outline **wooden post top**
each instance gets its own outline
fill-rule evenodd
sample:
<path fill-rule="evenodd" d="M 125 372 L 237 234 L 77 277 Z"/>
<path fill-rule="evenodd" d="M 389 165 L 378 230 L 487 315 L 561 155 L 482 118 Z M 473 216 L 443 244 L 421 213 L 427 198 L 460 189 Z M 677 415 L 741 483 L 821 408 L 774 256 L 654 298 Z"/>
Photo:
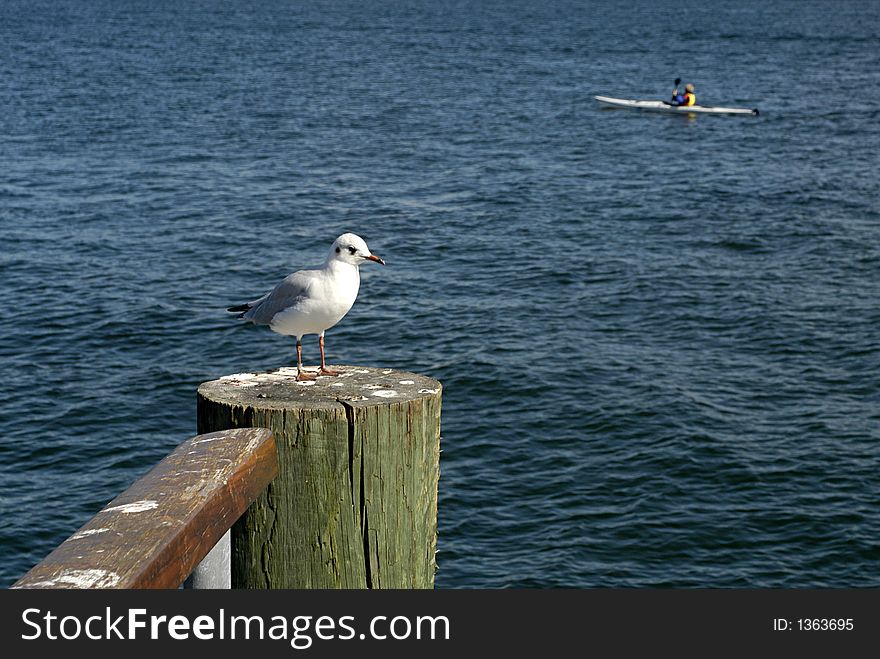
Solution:
<path fill-rule="evenodd" d="M 341 372 L 339 376 L 320 376 L 316 380 L 296 381 L 297 368 L 285 367 L 266 372 L 246 372 L 229 375 L 202 384 L 198 390 L 199 395 L 219 403 L 264 409 L 335 408 L 341 404 L 357 407 L 397 403 L 438 396 L 443 388 L 437 380 L 423 375 L 398 370 L 357 366 L 328 365 L 329 369 Z"/>

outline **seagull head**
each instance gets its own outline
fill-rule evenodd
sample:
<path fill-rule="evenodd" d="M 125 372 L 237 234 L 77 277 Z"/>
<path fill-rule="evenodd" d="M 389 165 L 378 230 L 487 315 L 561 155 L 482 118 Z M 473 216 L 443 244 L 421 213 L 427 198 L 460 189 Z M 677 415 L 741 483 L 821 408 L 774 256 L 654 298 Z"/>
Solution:
<path fill-rule="evenodd" d="M 360 237 L 352 233 L 346 233 L 339 236 L 334 242 L 328 257 L 328 262 L 333 260 L 345 262 L 351 265 L 358 266 L 366 261 L 373 261 L 380 264 L 385 265 L 384 260 L 377 256 L 371 253 L 365 241 Z"/>

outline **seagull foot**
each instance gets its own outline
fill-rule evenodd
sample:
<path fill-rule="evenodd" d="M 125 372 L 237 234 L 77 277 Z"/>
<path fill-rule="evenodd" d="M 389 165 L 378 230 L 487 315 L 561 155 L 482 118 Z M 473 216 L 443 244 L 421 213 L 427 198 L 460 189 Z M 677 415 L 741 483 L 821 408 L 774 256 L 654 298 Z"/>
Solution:
<path fill-rule="evenodd" d="M 299 381 L 307 381 L 316 380 L 317 376 L 307 373 L 304 371 L 299 371 L 296 380 Z"/>
<path fill-rule="evenodd" d="M 321 368 L 319 372 L 320 375 L 331 376 L 337 376 L 341 374 L 341 372 L 340 371 L 330 370 L 332 369 Z"/>

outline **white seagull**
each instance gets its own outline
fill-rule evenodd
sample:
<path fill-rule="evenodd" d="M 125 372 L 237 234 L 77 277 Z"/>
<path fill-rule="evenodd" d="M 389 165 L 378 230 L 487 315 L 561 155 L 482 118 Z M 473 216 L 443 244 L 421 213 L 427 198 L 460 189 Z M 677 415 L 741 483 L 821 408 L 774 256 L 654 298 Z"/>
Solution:
<path fill-rule="evenodd" d="M 344 233 L 335 240 L 323 265 L 295 272 L 289 275 L 270 292 L 255 301 L 228 308 L 229 312 L 242 312 L 238 317 L 258 325 L 267 325 L 276 333 L 296 337 L 297 367 L 297 380 L 313 380 L 316 376 L 304 372 L 302 368 L 302 336 L 309 334 L 318 334 L 321 360 L 320 375 L 338 375 L 339 372 L 326 369 L 324 351 L 324 332 L 339 322 L 352 307 L 358 294 L 360 281 L 359 266 L 367 260 L 386 265 L 381 258 L 371 253 L 365 241 L 354 233 Z"/>

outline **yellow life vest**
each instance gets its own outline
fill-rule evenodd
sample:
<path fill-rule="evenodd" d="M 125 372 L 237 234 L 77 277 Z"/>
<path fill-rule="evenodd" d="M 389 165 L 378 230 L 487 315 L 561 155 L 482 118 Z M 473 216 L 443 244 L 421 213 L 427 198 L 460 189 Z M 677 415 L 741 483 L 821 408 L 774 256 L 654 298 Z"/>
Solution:
<path fill-rule="evenodd" d="M 696 99 L 694 94 L 690 92 L 687 92 L 684 97 L 684 101 L 683 101 L 682 105 L 687 106 L 692 106 L 696 104 Z"/>

